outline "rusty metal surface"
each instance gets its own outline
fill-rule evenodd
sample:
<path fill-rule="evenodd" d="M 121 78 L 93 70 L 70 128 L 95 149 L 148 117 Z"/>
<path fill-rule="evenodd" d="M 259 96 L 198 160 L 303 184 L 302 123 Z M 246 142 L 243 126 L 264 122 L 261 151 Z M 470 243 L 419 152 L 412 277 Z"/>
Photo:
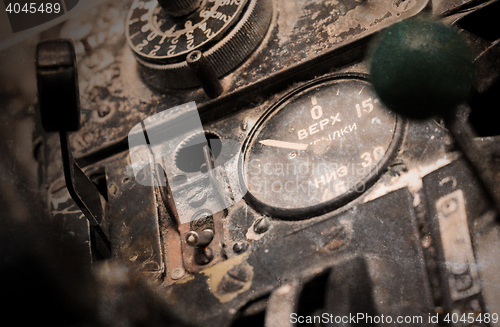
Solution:
<path fill-rule="evenodd" d="M 122 154 L 112 159 L 105 167 L 109 201 L 110 233 L 110 239 L 112 246 L 113 258 L 127 265 L 133 270 L 151 274 L 157 277 L 162 275 L 165 269 L 162 244 L 160 238 L 160 220 L 158 216 L 158 199 L 154 188 L 141 185 L 132 176 L 128 176 L 125 170 L 127 166 L 128 154 Z"/>
<path fill-rule="evenodd" d="M 427 246 L 429 232 L 435 228 L 426 221 L 426 199 L 436 199 L 434 194 L 427 195 L 423 192 L 421 179 L 430 172 L 450 164 L 459 156 L 447 131 L 442 123 L 433 120 L 425 122 L 408 124 L 400 150 L 390 165 L 386 174 L 363 196 L 349 205 L 322 217 L 301 223 L 289 223 L 263 217 L 242 200 L 230 208 L 225 218 L 218 218 L 224 229 L 224 254 L 228 257 L 209 268 L 200 266 L 188 273 L 182 263 L 183 253 L 179 231 L 165 223 L 166 229 L 159 239 L 165 255 L 165 272 L 157 270 L 155 274 L 162 283 L 151 288 L 161 302 L 189 325 L 236 326 L 247 318 L 247 312 L 262 313 L 266 305 L 247 310 L 246 304 L 266 297 L 276 288 L 298 280 L 302 286 L 319 272 L 335 271 L 335 266 L 344 267 L 341 263 L 351 257 L 363 257 L 369 267 L 364 274 L 383 287 L 371 301 L 378 311 L 394 314 L 429 311 L 445 297 L 446 289 L 441 289 L 441 282 L 427 276 L 440 276 L 433 266 L 444 260 L 431 255 Z M 251 107 L 204 126 L 205 130 L 214 132 L 242 143 L 251 127 L 267 106 L 286 93 L 286 89 L 257 107 Z M 107 167 L 108 181 L 108 189 L 113 190 L 119 176 L 132 175 L 129 165 L 121 154 L 121 163 L 110 164 L 114 158 L 102 164 Z M 123 197 L 124 201 L 139 200 L 134 194 L 143 194 L 144 210 L 154 210 L 156 199 L 144 196 L 144 191 Z M 138 233 L 127 239 L 139 249 L 156 244 L 157 238 L 152 242 L 145 239 Z M 402 293 L 398 289 L 404 289 L 404 301 L 410 305 L 402 308 L 389 300 L 391 296 Z M 135 218 L 133 213 L 122 212 L 111 215 L 118 221 Z M 429 286 L 410 289 L 416 279 Z M 133 253 L 124 247 L 116 254 L 125 257 Z M 393 221 L 395 233 L 388 234 L 387 221 Z M 367 68 L 362 65 L 356 65 L 345 70 L 362 71 Z M 471 304 L 462 309 L 478 308 L 473 297 Z M 157 228 L 158 222 L 153 218 L 149 227 Z M 451 169 L 456 172 L 464 170 L 461 166 Z M 170 219 L 165 212 L 159 220 Z M 236 243 L 244 250 L 234 251 Z M 262 218 L 267 221 L 261 230 Z M 118 206 L 125 210 L 130 204 Z M 139 257 L 138 263 L 144 263 L 144 258 Z M 147 213 L 137 212 L 142 218 Z M 376 292 L 368 286 L 367 292 Z M 403 255 L 396 252 L 404 248 Z M 137 269 L 133 262 L 130 267 Z M 146 271 L 139 269 L 140 274 Z"/>

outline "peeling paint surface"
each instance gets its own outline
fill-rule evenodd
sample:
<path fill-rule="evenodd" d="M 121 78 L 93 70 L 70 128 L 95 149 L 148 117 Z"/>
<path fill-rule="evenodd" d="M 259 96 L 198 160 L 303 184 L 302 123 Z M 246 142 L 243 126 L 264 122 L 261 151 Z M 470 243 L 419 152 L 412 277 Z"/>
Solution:
<path fill-rule="evenodd" d="M 228 302 L 235 298 L 239 294 L 244 292 L 250 289 L 252 283 L 253 273 L 253 268 L 249 264 L 248 266 L 251 273 L 248 282 L 241 289 L 234 292 L 226 293 L 222 293 L 219 289 L 219 287 L 223 278 L 229 270 L 235 266 L 245 263 L 249 256 L 250 252 L 245 253 L 227 260 L 215 266 L 206 269 L 200 272 L 208 277 L 207 284 L 212 294 L 222 303 Z"/>
<path fill-rule="evenodd" d="M 373 190 L 364 199 L 364 203 L 372 201 L 393 191 L 406 187 L 415 195 L 414 207 L 420 203 L 420 197 L 417 193 L 422 187 L 422 177 L 448 164 L 457 159 L 458 155 L 455 155 L 450 158 L 444 158 L 440 159 L 433 164 L 426 166 L 415 168 L 398 176 L 392 178 L 389 184 L 377 184 Z"/>

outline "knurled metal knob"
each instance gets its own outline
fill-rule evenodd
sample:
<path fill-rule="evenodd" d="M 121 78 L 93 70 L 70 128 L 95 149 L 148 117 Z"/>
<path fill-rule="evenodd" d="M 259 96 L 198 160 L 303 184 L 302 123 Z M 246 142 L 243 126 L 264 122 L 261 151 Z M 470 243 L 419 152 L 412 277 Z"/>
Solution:
<path fill-rule="evenodd" d="M 159 4 L 157 0 L 136 0 L 132 6 L 127 21 L 127 36 L 128 42 L 137 59 L 143 80 L 149 85 L 158 89 L 179 89 L 200 86 L 199 77 L 195 76 L 186 61 L 187 55 L 199 49 L 216 78 L 224 76 L 245 60 L 256 48 L 260 43 L 268 30 L 272 16 L 272 1 L 266 0 L 239 0 L 207 1 L 190 13 L 184 16 L 175 18 L 171 16 L 171 12 L 164 7 L 168 1 L 163 1 Z M 190 3 L 194 1 L 183 0 Z"/>
<path fill-rule="evenodd" d="M 158 2 L 163 9 L 172 17 L 180 17 L 188 14 L 192 12 L 200 6 L 203 0 L 158 0 Z"/>

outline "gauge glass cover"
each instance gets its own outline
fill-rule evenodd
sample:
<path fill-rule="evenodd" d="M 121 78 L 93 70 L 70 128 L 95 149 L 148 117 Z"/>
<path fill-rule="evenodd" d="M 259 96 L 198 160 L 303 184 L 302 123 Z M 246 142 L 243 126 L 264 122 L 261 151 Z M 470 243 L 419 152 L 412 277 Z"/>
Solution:
<path fill-rule="evenodd" d="M 302 87 L 288 94 L 264 115 L 255 126 L 245 146 L 243 173 L 249 192 L 247 197 L 258 210 L 273 215 L 293 219 L 296 214 L 301 218 L 321 213 L 343 204 L 363 193 L 383 171 L 390 156 L 397 146 L 401 127 L 397 116 L 385 109 L 378 99 L 370 83 L 363 76 L 351 77 L 344 76 L 319 80 Z"/>

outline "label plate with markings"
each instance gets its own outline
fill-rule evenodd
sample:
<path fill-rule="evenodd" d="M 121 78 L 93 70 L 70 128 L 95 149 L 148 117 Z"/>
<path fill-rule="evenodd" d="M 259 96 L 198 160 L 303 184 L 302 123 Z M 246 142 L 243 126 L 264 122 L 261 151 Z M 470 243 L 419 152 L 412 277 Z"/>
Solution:
<path fill-rule="evenodd" d="M 436 205 L 439 222 L 439 227 L 446 265 L 446 269 L 449 275 L 448 280 L 450 291 L 450 295 L 453 301 L 459 300 L 480 292 L 480 288 L 479 277 L 476 265 L 470 236 L 467 221 L 463 191 L 459 189 L 437 200 Z"/>

